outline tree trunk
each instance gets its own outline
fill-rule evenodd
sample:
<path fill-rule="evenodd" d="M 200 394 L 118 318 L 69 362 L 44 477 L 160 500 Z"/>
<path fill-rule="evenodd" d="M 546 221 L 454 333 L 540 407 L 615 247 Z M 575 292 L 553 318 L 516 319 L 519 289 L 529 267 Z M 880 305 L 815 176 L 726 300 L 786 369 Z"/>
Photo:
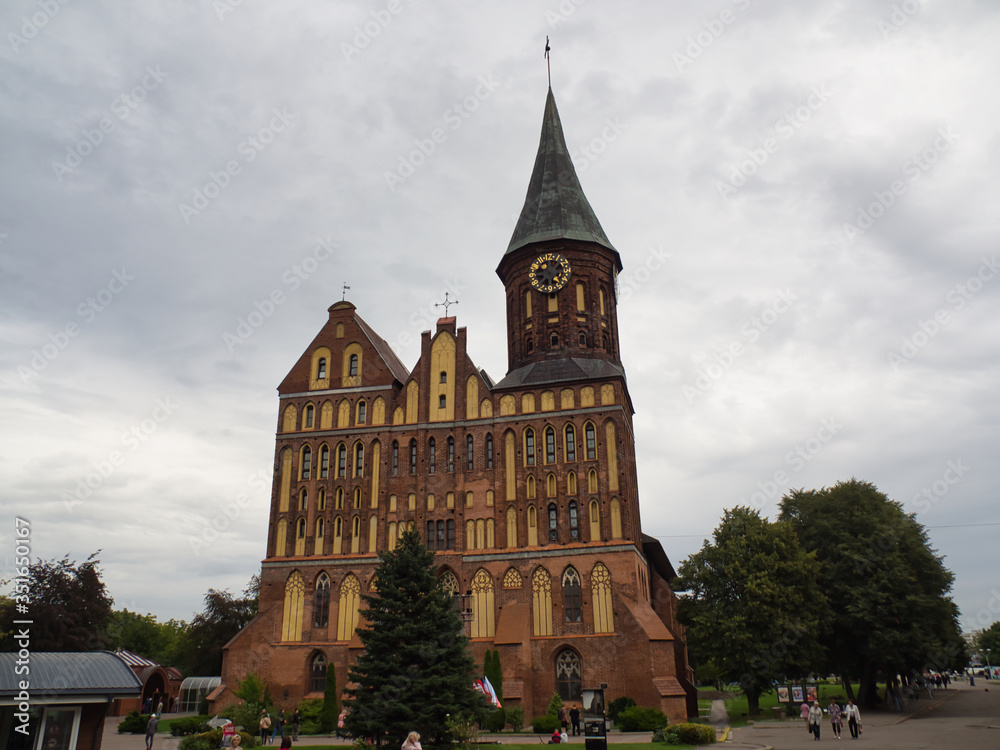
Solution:
<path fill-rule="evenodd" d="M 748 714 L 752 717 L 760 715 L 759 697 L 759 693 L 755 693 L 753 694 L 747 693 L 748 707 Z"/>
<path fill-rule="evenodd" d="M 875 708 L 877 701 L 877 673 L 870 660 L 866 660 L 863 666 L 860 678 L 858 697 L 858 703 L 861 707 L 869 710 Z"/>
<path fill-rule="evenodd" d="M 856 698 L 854 694 L 853 687 L 850 680 L 849 675 L 846 671 L 841 676 L 842 685 L 844 686 L 847 697 L 849 700 L 856 701 Z"/>

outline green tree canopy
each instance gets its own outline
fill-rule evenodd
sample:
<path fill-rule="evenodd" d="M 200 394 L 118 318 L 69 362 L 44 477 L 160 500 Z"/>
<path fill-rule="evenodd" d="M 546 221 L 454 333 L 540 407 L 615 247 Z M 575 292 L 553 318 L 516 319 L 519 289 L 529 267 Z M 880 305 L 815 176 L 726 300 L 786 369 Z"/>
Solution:
<path fill-rule="evenodd" d="M 990 627 L 983 630 L 977 635 L 975 643 L 976 649 L 984 656 L 989 655 L 992 665 L 1000 660 L 1000 620 L 993 623 Z"/>
<path fill-rule="evenodd" d="M 28 567 L 28 585 L 24 594 L 27 598 L 28 613 L 18 615 L 12 606 L 3 608 L 0 631 L 8 635 L 2 646 L 6 650 L 14 650 L 10 634 L 13 629 L 12 620 L 28 617 L 33 620 L 31 635 L 32 651 L 93 651 L 108 648 L 104 634 L 112 609 L 113 601 L 102 580 L 97 550 L 82 563 L 78 564 L 67 556 L 57 561 L 38 560 Z"/>
<path fill-rule="evenodd" d="M 258 608 L 258 596 L 259 578 L 254 576 L 240 598 L 236 598 L 228 590 L 219 591 L 211 588 L 205 595 L 205 610 L 194 617 L 186 633 L 186 647 L 184 658 L 186 673 L 192 675 L 221 675 L 222 663 L 222 649 L 238 632 L 256 616 Z"/>
<path fill-rule="evenodd" d="M 376 746 L 400 745 L 409 731 L 418 731 L 429 744 L 450 743 L 450 725 L 469 716 L 481 700 L 472 687 L 474 663 L 468 651 L 463 624 L 450 594 L 442 586 L 434 571 L 434 552 L 428 551 L 415 531 L 406 532 L 394 551 L 379 554 L 381 562 L 375 573 L 371 593 L 362 597 L 365 607 L 360 613 L 366 623 L 358 631 L 365 650 L 349 672 L 349 699 L 345 730 L 354 738 L 370 738 Z"/>
<path fill-rule="evenodd" d="M 803 545 L 820 562 L 819 584 L 829 597 L 832 627 L 824 641 L 826 657 L 822 667 L 841 675 L 850 694 L 850 680 L 860 681 L 858 703 L 870 707 L 876 702 L 875 686 L 879 673 L 891 679 L 898 673 L 921 673 L 929 669 L 940 670 L 961 666 L 967 654 L 960 633 L 957 608 L 948 595 L 954 578 L 930 546 L 924 528 L 896 502 L 891 500 L 870 483 L 853 479 L 822 490 L 793 491 L 782 500 L 780 518 L 793 526 Z"/>
<path fill-rule="evenodd" d="M 681 592 L 677 615 L 687 629 L 687 645 L 694 662 L 713 662 L 724 682 L 739 682 L 746 694 L 751 714 L 759 713 L 759 696 L 777 680 L 806 673 L 819 655 L 818 637 L 826 610 L 826 601 L 817 583 L 819 566 L 813 556 L 805 552 L 789 523 L 770 523 L 752 509 L 738 507 L 726 511 L 710 542 L 706 541 L 701 550 L 682 562 L 674 588 Z"/>

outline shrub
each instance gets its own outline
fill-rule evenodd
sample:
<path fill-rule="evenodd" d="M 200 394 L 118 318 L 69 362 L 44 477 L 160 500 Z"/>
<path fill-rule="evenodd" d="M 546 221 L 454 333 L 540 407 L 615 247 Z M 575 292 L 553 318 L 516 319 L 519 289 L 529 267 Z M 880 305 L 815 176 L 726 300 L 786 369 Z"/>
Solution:
<path fill-rule="evenodd" d="M 511 727 L 512 731 L 519 732 L 523 729 L 524 723 L 524 709 L 521 705 L 516 707 L 505 709 L 506 717 L 508 723 Z"/>
<path fill-rule="evenodd" d="M 302 701 L 298 707 L 300 714 L 300 734 L 317 734 L 321 732 L 322 728 L 322 723 L 321 716 L 324 703 L 323 699 L 308 699 Z"/>
<path fill-rule="evenodd" d="M 170 731 L 172 736 L 184 736 L 192 734 L 202 733 L 210 731 L 210 727 L 205 723 L 212 717 L 205 715 L 173 719 L 170 724 Z"/>
<path fill-rule="evenodd" d="M 712 727 L 688 722 L 680 724 L 667 726 L 654 734 L 654 742 L 664 742 L 669 745 L 700 745 L 711 744 L 716 741 L 715 731 Z"/>
<path fill-rule="evenodd" d="M 255 736 L 259 736 L 259 724 L 260 716 L 263 706 L 259 702 L 252 701 L 229 707 L 220 715 L 229 719 L 238 727 L 243 727 L 243 729 Z"/>
<path fill-rule="evenodd" d="M 137 711 L 133 710 L 118 724 L 118 733 L 144 734 L 151 714 L 141 714 Z"/>
<path fill-rule="evenodd" d="M 485 729 L 490 732 L 502 732 L 507 722 L 506 713 L 505 709 L 501 708 L 497 708 L 486 715 L 484 725 Z"/>
<path fill-rule="evenodd" d="M 559 709 L 563 707 L 563 702 L 558 693 L 554 693 L 551 699 L 546 714 L 552 716 L 558 716 Z"/>
<path fill-rule="evenodd" d="M 222 729 L 218 729 L 194 735 L 190 735 L 182 739 L 178 745 L 178 750 L 214 750 L 220 746 L 223 734 Z"/>
<path fill-rule="evenodd" d="M 607 717 L 616 721 L 620 713 L 626 709 L 637 705 L 635 701 L 632 698 L 624 696 L 611 701 L 607 709 Z"/>
<path fill-rule="evenodd" d="M 551 734 L 554 729 L 562 727 L 557 716 L 548 714 L 544 716 L 535 718 L 532 722 L 532 731 L 536 733 L 544 733 Z"/>
<path fill-rule="evenodd" d="M 630 732 L 655 730 L 668 724 L 668 719 L 659 709 L 647 708 L 632 706 L 620 712 L 616 723 L 621 731 Z"/>

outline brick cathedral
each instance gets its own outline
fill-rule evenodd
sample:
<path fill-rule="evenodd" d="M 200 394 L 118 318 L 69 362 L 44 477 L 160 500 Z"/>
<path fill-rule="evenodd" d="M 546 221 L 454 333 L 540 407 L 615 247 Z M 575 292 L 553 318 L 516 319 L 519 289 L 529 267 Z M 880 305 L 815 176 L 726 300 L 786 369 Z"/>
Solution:
<path fill-rule="evenodd" d="M 496 271 L 506 290 L 508 373 L 495 383 L 467 353 L 467 330 L 448 316 L 422 335 L 420 359 L 409 370 L 347 300 L 330 306 L 328 320 L 279 386 L 278 425 L 267 548 L 261 571 L 260 614 L 226 646 L 219 705 L 233 701 L 231 691 L 250 669 L 264 676 L 276 701 L 288 709 L 305 697 L 321 697 L 329 664 L 336 664 L 337 690 L 343 691 L 349 666 L 360 652 L 359 607 L 378 562 L 377 552 L 393 549 L 404 529 L 416 529 L 434 551 L 444 584 L 456 594 L 466 594 L 473 616 L 467 627 L 474 656 L 481 665 L 485 649 L 499 649 L 506 706 L 523 705 L 527 720 L 544 713 L 553 694 L 579 702 L 581 689 L 606 683 L 608 700 L 627 694 L 641 705 L 660 708 L 675 722 L 698 712 L 671 583 L 675 571 L 658 541 L 641 533 L 631 401 L 619 352 L 615 280 L 623 264 L 583 193 L 567 148 L 553 95 L 549 89 L 538 150 L 523 209 Z"/>

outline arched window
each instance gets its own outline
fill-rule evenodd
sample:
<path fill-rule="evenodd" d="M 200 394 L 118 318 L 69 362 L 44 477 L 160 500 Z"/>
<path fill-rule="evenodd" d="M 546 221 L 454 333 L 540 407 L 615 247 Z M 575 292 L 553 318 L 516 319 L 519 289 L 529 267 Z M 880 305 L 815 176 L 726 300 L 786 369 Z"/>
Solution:
<path fill-rule="evenodd" d="M 556 448 L 555 434 L 554 429 L 550 426 L 545 429 L 545 463 L 550 464 L 555 462 Z"/>
<path fill-rule="evenodd" d="M 355 456 L 354 477 L 363 477 L 364 475 L 363 468 L 364 470 L 364 447 L 362 443 L 358 442 L 355 446 Z"/>
<path fill-rule="evenodd" d="M 475 574 L 471 583 L 473 618 L 471 625 L 471 638 L 479 637 L 490 638 L 495 635 L 495 614 L 494 587 L 492 577 L 485 569 L 481 568 Z"/>
<path fill-rule="evenodd" d="M 580 331 L 578 337 L 578 342 L 581 347 L 587 347 L 587 337 L 585 331 Z"/>
<path fill-rule="evenodd" d="M 308 493 L 306 488 L 304 488 L 300 491 L 299 498 L 299 510 L 303 511 L 307 510 L 308 506 Z"/>
<path fill-rule="evenodd" d="M 569 518 L 570 537 L 572 541 L 579 541 L 579 529 L 578 506 L 576 501 L 571 501 L 568 506 Z"/>
<path fill-rule="evenodd" d="M 450 473 L 454 472 L 455 446 L 455 442 L 453 437 L 449 436 L 447 440 L 447 471 Z"/>
<path fill-rule="evenodd" d="M 596 431 L 594 426 L 592 423 L 588 422 L 585 427 L 586 455 L 586 460 L 596 460 Z"/>
<path fill-rule="evenodd" d="M 336 493 L 335 509 L 342 510 L 344 506 L 344 490 L 341 486 L 341 488 L 337 488 Z"/>
<path fill-rule="evenodd" d="M 367 415 L 366 412 L 366 402 L 363 400 L 359 400 L 357 404 L 356 411 L 356 424 L 365 424 Z"/>
<path fill-rule="evenodd" d="M 281 641 L 285 642 L 292 641 L 301 641 L 305 586 L 303 577 L 298 571 L 294 571 L 286 581 L 282 625 Z"/>
<path fill-rule="evenodd" d="M 472 471 L 474 468 L 474 442 L 473 435 L 467 435 L 466 444 L 467 451 L 466 458 L 466 467 L 467 471 Z"/>
<path fill-rule="evenodd" d="M 527 355 L 533 353 L 533 342 L 530 337 L 526 339 L 525 346 Z"/>
<path fill-rule="evenodd" d="M 303 419 L 303 424 L 304 428 L 312 428 L 314 425 L 314 406 L 311 404 L 309 404 L 305 407 Z"/>
<path fill-rule="evenodd" d="M 320 488 L 318 492 L 317 506 L 317 510 L 322 511 L 326 509 L 326 488 Z"/>
<path fill-rule="evenodd" d="M 358 516 L 354 516 L 352 520 L 351 554 L 356 554 L 360 552 L 360 538 L 361 534 L 360 519 Z M 357 505 L 360 505 L 360 497 L 356 495 L 357 499 Z"/>
<path fill-rule="evenodd" d="M 485 440 L 485 463 L 487 469 L 493 469 L 493 437 L 491 433 L 487 433 Z"/>
<path fill-rule="evenodd" d="M 361 488 L 357 487 L 354 491 L 353 500 L 353 508 L 358 510 L 361 506 Z"/>
<path fill-rule="evenodd" d="M 313 659 L 310 668 L 310 687 L 312 692 L 320 693 L 325 692 L 327 671 L 327 663 L 322 653 L 318 653 Z"/>
<path fill-rule="evenodd" d="M 528 505 L 526 513 L 526 520 L 529 546 L 537 546 L 538 542 L 537 531 L 537 511 L 534 505 Z"/>
<path fill-rule="evenodd" d="M 325 379 L 327 376 L 327 363 L 326 358 L 319 358 L 317 365 L 317 379 Z"/>
<path fill-rule="evenodd" d="M 528 498 L 535 498 L 536 494 L 535 484 L 535 480 L 534 476 L 529 474 L 526 479 L 526 493 Z"/>
<path fill-rule="evenodd" d="M 578 491 L 577 484 L 577 480 L 576 473 L 572 471 L 567 473 L 567 494 L 571 495 L 575 495 Z"/>
<path fill-rule="evenodd" d="M 576 461 L 576 452 L 575 429 L 572 424 L 568 424 L 564 431 L 564 440 L 566 461 L 571 462 Z"/>
<path fill-rule="evenodd" d="M 320 467 L 319 478 L 327 478 L 329 474 L 329 466 L 330 454 L 329 447 L 325 444 L 321 446 L 320 453 Z"/>
<path fill-rule="evenodd" d="M 447 400 L 447 396 L 444 394 L 439 394 L 439 409 L 446 409 Z"/>
<path fill-rule="evenodd" d="M 346 477 L 346 457 L 347 453 L 345 445 L 342 443 L 338 445 L 336 450 L 337 460 L 337 477 L 342 478 Z"/>
<path fill-rule="evenodd" d="M 301 469 L 300 474 L 300 479 L 307 480 L 311 478 L 312 456 L 312 452 L 310 447 L 307 445 L 302 447 L 300 465 Z"/>
<path fill-rule="evenodd" d="M 557 690 L 563 701 L 580 701 L 582 697 L 582 667 L 579 655 L 574 651 L 567 649 L 560 652 L 556 658 L 556 676 Z"/>
<path fill-rule="evenodd" d="M 394 440 L 391 447 L 391 472 L 393 476 L 398 475 L 398 470 L 399 448 L 398 441 Z"/>
<path fill-rule="evenodd" d="M 598 493 L 598 476 L 596 470 L 592 469 L 588 471 L 588 493 Z"/>
<path fill-rule="evenodd" d="M 574 567 L 568 567 L 564 572 L 562 579 L 563 605 L 566 623 L 582 622 L 582 590 L 580 577 Z"/>
<path fill-rule="evenodd" d="M 594 633 L 614 633 L 614 622 L 612 600 L 611 575 L 607 567 L 601 563 L 597 563 L 594 567 L 591 574 L 591 592 L 594 614 Z"/>
<path fill-rule="evenodd" d="M 448 383 L 447 382 L 447 372 L 445 371 L 441 371 L 439 375 L 439 383 L 444 384 Z"/>
<path fill-rule="evenodd" d="M 514 507 L 509 507 L 506 513 L 506 546 L 509 548 L 515 548 L 518 546 L 517 523 L 517 515 Z"/>
<path fill-rule="evenodd" d="M 550 503 L 548 507 L 548 538 L 550 542 L 554 542 L 558 541 L 558 513 L 555 503 Z"/>
<path fill-rule="evenodd" d="M 534 432 L 531 428 L 527 428 L 524 433 L 525 447 L 525 466 L 535 466 L 535 439 Z"/>
<path fill-rule="evenodd" d="M 314 598 L 313 617 L 313 623 L 315 627 L 327 627 L 329 618 L 330 588 L 330 580 L 326 573 L 321 573 L 317 579 Z"/>
<path fill-rule="evenodd" d="M 549 473 L 546 479 L 546 493 L 547 497 L 555 497 L 557 493 L 557 482 L 555 474 Z"/>
<path fill-rule="evenodd" d="M 338 625 L 337 640 L 346 641 L 352 638 L 359 620 L 360 588 L 359 582 L 354 574 L 348 574 L 341 585 L 338 612 Z"/>
<path fill-rule="evenodd" d="M 436 442 L 433 437 L 428 440 L 428 474 L 434 474 L 436 469 Z"/>
<path fill-rule="evenodd" d="M 323 554 L 325 530 L 325 519 L 321 517 L 315 520 L 314 529 L 314 549 L 313 554 L 318 556 Z"/>
<path fill-rule="evenodd" d="M 621 506 L 620 502 L 617 498 L 613 498 L 610 505 L 611 539 L 621 539 L 623 536 L 622 517 Z"/>
<path fill-rule="evenodd" d="M 559 338 L 558 333 L 552 332 L 550 335 L 550 347 L 558 347 L 559 343 Z"/>
<path fill-rule="evenodd" d="M 457 597 L 460 593 L 460 585 L 457 578 L 453 572 L 446 570 L 440 577 L 442 588 L 453 597 Z"/>
<path fill-rule="evenodd" d="M 409 472 L 411 475 L 416 474 L 417 468 L 417 443 L 415 439 L 411 439 L 409 446 Z"/>
<path fill-rule="evenodd" d="M 357 354 L 351 354 L 349 361 L 349 369 L 348 376 L 353 377 L 358 375 L 358 369 L 359 359 Z"/>
<path fill-rule="evenodd" d="M 589 541 L 595 542 L 601 540 L 600 527 L 599 506 L 597 500 L 591 500 L 588 511 L 590 530 L 590 537 Z"/>

